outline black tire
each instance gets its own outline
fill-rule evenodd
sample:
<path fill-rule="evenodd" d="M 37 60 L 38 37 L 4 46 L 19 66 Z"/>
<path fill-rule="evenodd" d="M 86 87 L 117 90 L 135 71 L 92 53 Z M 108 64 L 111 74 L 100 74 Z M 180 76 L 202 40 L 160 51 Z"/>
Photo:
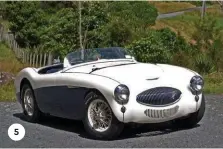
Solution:
<path fill-rule="evenodd" d="M 22 87 L 21 94 L 22 106 L 24 115 L 26 120 L 29 122 L 35 123 L 39 121 L 40 119 L 41 113 L 37 105 L 34 93 L 32 87 L 28 84 L 24 84 Z M 32 115 L 31 116 L 27 114 L 27 111 L 25 110 L 24 99 L 24 95 L 26 91 L 27 90 L 31 90 L 31 94 L 33 98 L 33 105 L 34 111 Z"/>
<path fill-rule="evenodd" d="M 87 94 L 85 98 L 87 102 L 86 103 L 85 118 L 83 119 L 83 123 L 86 131 L 90 136 L 91 138 L 95 139 L 110 140 L 115 138 L 120 135 L 124 127 L 124 124 L 122 122 L 118 121 L 114 114 L 113 113 L 108 103 L 105 98 L 101 95 L 94 92 L 91 92 Z M 106 130 L 102 132 L 97 131 L 93 128 L 92 127 L 89 122 L 88 115 L 88 110 L 90 103 L 97 99 L 100 99 L 106 102 L 112 113 L 112 118 L 110 127 Z"/>
<path fill-rule="evenodd" d="M 200 109 L 196 112 L 191 114 L 187 117 L 183 119 L 178 119 L 174 121 L 173 122 L 174 126 L 177 126 L 179 128 L 192 128 L 198 124 L 203 117 L 205 112 L 205 98 L 203 95 L 202 98 Z"/>

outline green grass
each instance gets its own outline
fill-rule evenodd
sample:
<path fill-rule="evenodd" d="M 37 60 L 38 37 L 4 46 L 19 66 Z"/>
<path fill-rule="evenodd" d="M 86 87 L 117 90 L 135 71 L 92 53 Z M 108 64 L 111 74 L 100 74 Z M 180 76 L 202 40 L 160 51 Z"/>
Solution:
<path fill-rule="evenodd" d="M 12 50 L 7 46 L 3 43 L 0 43 L 0 72 L 8 72 L 13 74 L 17 74 L 19 71 L 25 67 L 24 63 L 23 65 L 19 60 L 17 60 Z"/>
<path fill-rule="evenodd" d="M 21 62 L 17 60 L 12 50 L 7 47 L 4 43 L 0 43 L 0 72 L 7 72 L 11 73 L 15 75 L 22 69 L 26 66 L 25 65 L 21 63 Z M 0 101 L 15 101 L 15 94 L 14 81 L 10 81 L 12 82 L 8 82 L 8 83 L 1 86 L 0 87 Z"/>
<path fill-rule="evenodd" d="M 204 92 L 207 94 L 223 94 L 223 72 L 221 73 L 214 73 L 207 75 L 204 76 L 205 84 L 204 88 Z"/>
<path fill-rule="evenodd" d="M 150 1 L 149 3 L 154 5 L 157 9 L 159 13 L 166 13 L 170 12 L 179 11 L 183 9 L 186 9 L 196 7 L 196 6 L 188 2 L 160 2 Z"/>
<path fill-rule="evenodd" d="M 185 14 L 171 18 L 161 19 L 162 20 L 157 20 L 156 23 L 152 28 L 157 29 L 161 29 L 167 27 L 177 33 L 179 32 L 188 42 L 192 42 L 197 39 L 193 39 L 192 34 L 196 31 L 195 22 L 195 21 L 200 19 L 201 13 L 200 15 L 200 11 L 194 11 L 190 12 L 186 12 Z M 223 14 L 220 10 L 218 5 L 213 5 L 213 7 L 212 8 L 208 8 L 206 12 L 207 15 L 212 16 L 217 19 L 216 27 L 218 27 L 223 28 Z"/>
<path fill-rule="evenodd" d="M 8 83 L 1 86 L 0 87 L 0 102 L 3 101 L 14 101 L 16 100 L 15 95 L 16 95 L 14 86 L 14 82 L 12 81 Z"/>

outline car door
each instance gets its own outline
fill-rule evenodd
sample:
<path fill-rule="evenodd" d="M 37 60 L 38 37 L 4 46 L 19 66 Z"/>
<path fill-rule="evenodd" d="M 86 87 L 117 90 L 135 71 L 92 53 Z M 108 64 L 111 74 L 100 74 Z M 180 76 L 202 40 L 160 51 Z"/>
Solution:
<path fill-rule="evenodd" d="M 61 110 L 59 102 L 55 100 L 55 92 L 57 92 L 57 90 L 56 83 L 55 83 L 58 73 L 50 73 L 48 74 L 40 74 L 37 80 L 36 81 L 37 88 L 35 90 L 35 94 L 37 101 L 39 107 L 42 112 L 47 113 L 54 115 L 58 115 L 56 114 L 61 112 L 59 111 Z"/>
<path fill-rule="evenodd" d="M 79 86 L 80 82 L 79 78 L 78 80 L 79 73 L 64 73 L 62 72 L 56 76 L 55 85 L 54 99 L 57 104 L 58 104 L 60 109 L 59 108 L 60 113 L 56 114 L 58 115 L 67 118 L 74 119 L 78 119 L 82 117 L 84 113 L 84 96 L 88 89 L 84 87 Z"/>

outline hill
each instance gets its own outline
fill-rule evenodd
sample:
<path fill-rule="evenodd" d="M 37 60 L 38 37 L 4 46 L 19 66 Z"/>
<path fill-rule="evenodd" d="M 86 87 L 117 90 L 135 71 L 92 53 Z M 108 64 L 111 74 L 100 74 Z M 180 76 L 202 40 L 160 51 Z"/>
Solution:
<path fill-rule="evenodd" d="M 161 29 L 166 27 L 170 28 L 173 31 L 177 33 L 180 33 L 188 42 L 192 42 L 197 39 L 193 39 L 192 37 L 192 34 L 196 31 L 195 22 L 199 20 L 201 15 L 200 10 L 196 10 L 191 12 L 186 12 L 182 15 L 170 18 L 156 20 L 156 24 L 151 28 L 157 29 Z M 195 7 L 195 5 L 193 5 L 188 2 L 179 2 L 181 3 L 175 2 L 162 3 L 156 2 L 158 4 L 155 4 L 156 7 L 159 11 L 163 12 L 167 12 L 180 11 L 180 9 L 191 8 Z M 217 22 L 217 26 L 215 27 L 222 27 L 223 29 L 223 12 L 221 12 L 220 7 L 219 5 L 215 4 L 210 7 L 206 9 L 206 15 L 213 16 L 213 18 L 215 18 Z"/>
<path fill-rule="evenodd" d="M 23 65 L 19 60 L 17 60 L 12 50 L 7 46 L 3 43 L 0 43 L 0 101 L 14 101 L 15 99 L 15 95 L 14 82 L 13 80 L 15 76 L 21 69 L 25 67 L 24 63 Z"/>

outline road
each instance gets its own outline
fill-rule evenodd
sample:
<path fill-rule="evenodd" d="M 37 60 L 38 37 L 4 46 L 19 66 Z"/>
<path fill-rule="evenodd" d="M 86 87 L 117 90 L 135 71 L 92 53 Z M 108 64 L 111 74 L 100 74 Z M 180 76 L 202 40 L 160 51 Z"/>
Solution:
<path fill-rule="evenodd" d="M 180 15 L 182 15 L 186 12 L 194 11 L 195 10 L 199 10 L 203 8 L 201 7 L 193 7 L 195 8 L 190 8 L 179 11 L 166 13 L 164 14 L 159 14 L 157 18 L 157 20 L 161 19 L 174 17 Z M 205 8 L 209 8 L 211 7 L 207 7 Z"/>
<path fill-rule="evenodd" d="M 172 130 L 170 124 L 163 124 L 155 127 L 151 125 L 150 127 L 141 129 L 132 129 L 126 128 L 119 139 L 111 141 L 102 141 L 89 139 L 84 131 L 82 123 L 80 122 L 68 120 L 52 117 L 47 117 L 42 122 L 38 124 L 34 124 L 24 121 L 21 112 L 19 105 L 16 103 L 0 103 L 0 148 L 7 147 L 14 148 L 18 147 L 23 148 L 28 147 L 32 148 L 43 147 L 49 148 L 52 147 L 56 148 L 63 147 L 93 147 L 97 148 L 102 147 L 106 148 L 107 147 L 148 147 L 152 148 L 159 147 L 159 148 L 164 147 L 175 147 L 180 148 L 182 147 L 187 148 L 191 147 L 195 148 L 202 147 L 204 148 L 209 147 L 217 148 L 218 147 L 223 147 L 223 95 L 206 95 L 206 110 L 205 115 L 201 122 L 194 128 L 186 130 Z M 15 142 L 10 139 L 7 134 L 8 127 L 14 123 L 20 123 L 25 127 L 26 131 L 25 137 L 21 141 Z"/>

